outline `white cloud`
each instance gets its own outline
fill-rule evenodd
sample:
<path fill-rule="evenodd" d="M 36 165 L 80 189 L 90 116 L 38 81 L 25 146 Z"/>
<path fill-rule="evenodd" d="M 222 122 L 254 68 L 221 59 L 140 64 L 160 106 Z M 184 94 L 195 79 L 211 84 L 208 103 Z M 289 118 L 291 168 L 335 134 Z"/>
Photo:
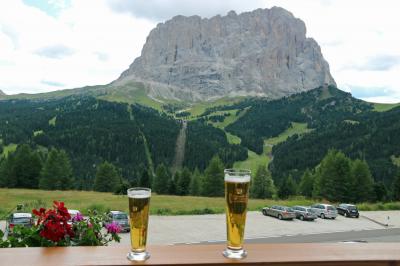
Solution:
<path fill-rule="evenodd" d="M 37 92 L 99 84 L 106 84 L 118 77 L 140 53 L 141 49 L 150 30 L 158 23 L 178 14 L 208 17 L 218 14 L 224 15 L 230 10 L 234 10 L 238 13 L 258 8 L 277 6 L 284 7 L 306 23 L 308 36 L 314 38 L 321 46 L 324 56 L 330 64 L 332 74 L 340 88 L 352 92 L 359 97 L 365 95 L 387 101 L 400 101 L 400 36 L 398 32 L 400 21 L 398 14 L 400 2 L 389 0 L 305 0 L 256 0 L 250 1 L 232 0 L 226 1 L 204 0 L 136 0 L 132 1 L 112 0 L 73 0 L 61 6 L 58 15 L 48 14 L 41 10 L 24 4 L 21 0 L 0 2 L 0 89 L 7 93 L 30 92 Z M 373 95 L 377 88 L 386 88 L 390 95 Z M 61 45 L 66 49 L 55 49 Z"/>
<path fill-rule="evenodd" d="M 337 83 L 339 88 L 349 91 L 355 90 L 360 91 L 360 87 L 367 92 L 373 88 L 382 87 L 392 92 L 384 97 L 374 98 L 381 101 L 390 102 L 400 102 L 400 61 L 396 61 L 400 56 L 400 37 L 398 33 L 400 26 L 398 10 L 400 10 L 400 2 L 389 0 L 337 0 L 333 1 L 315 0 L 300 1 L 292 0 L 266 0 L 268 7 L 278 5 L 289 10 L 297 17 L 303 20 L 307 27 L 307 35 L 314 38 L 320 44 L 324 57 L 330 63 L 331 72 Z M 355 93 L 355 97 L 363 97 Z"/>
<path fill-rule="evenodd" d="M 239 12 L 250 11 L 259 8 L 265 8 L 265 1 L 261 0 L 254 0 L 250 1 L 236 0 L 223 1 L 209 0 L 138 0 L 131 1 L 123 0 L 107 0 L 107 2 L 112 9 L 118 12 L 125 13 L 129 13 L 135 17 L 141 17 L 157 21 L 164 21 L 178 15 L 183 15 L 187 16 L 198 15 L 204 17 L 210 17 L 219 14 L 223 15 L 232 10 Z"/>
<path fill-rule="evenodd" d="M 24 92 L 32 93 L 99 84 L 106 84 L 117 78 L 122 71 L 128 68 L 129 64 L 139 55 L 148 33 L 155 26 L 155 22 L 113 12 L 104 1 L 84 1 L 74 0 L 55 17 L 48 14 L 34 7 L 28 6 L 21 1 L 0 2 L 0 89 L 9 94 Z"/>

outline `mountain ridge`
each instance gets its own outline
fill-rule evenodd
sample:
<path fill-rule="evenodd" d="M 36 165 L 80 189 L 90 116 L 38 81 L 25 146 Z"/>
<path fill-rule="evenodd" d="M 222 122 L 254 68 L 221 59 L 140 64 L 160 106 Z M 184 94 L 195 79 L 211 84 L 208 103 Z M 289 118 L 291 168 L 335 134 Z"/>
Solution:
<path fill-rule="evenodd" d="M 230 96 L 262 96 L 272 98 L 278 98 L 302 91 L 310 90 L 325 84 L 332 85 L 336 84 L 329 71 L 329 66 L 323 57 L 319 46 L 314 39 L 306 37 L 306 28 L 304 22 L 294 16 L 287 10 L 277 7 L 269 9 L 259 9 L 249 12 L 245 12 L 238 15 L 233 11 L 224 16 L 218 15 L 208 19 L 197 16 L 176 16 L 166 22 L 158 24 L 150 33 L 143 47 L 141 56 L 137 57 L 127 70 L 112 84 L 122 84 L 127 81 L 132 80 L 143 82 L 148 89 L 150 96 L 181 100 L 201 101 Z"/>

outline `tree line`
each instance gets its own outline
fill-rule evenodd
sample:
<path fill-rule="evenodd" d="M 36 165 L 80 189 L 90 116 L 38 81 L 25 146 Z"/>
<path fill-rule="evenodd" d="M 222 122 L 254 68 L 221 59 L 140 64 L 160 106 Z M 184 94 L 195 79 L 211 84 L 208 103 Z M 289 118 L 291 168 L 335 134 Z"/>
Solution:
<path fill-rule="evenodd" d="M 368 202 L 394 200 L 400 200 L 400 173 L 398 173 L 389 190 L 382 182 L 375 182 L 367 163 L 358 159 L 352 160 L 343 153 L 336 150 L 330 150 L 316 168 L 305 170 L 298 185 L 291 175 L 286 176 L 277 186 L 266 167 L 260 165 L 257 170 L 252 176 L 250 194 L 251 198 L 264 198 L 285 199 L 292 196 L 299 195 L 309 198 L 324 199 L 334 202 Z M 150 187 L 155 193 L 168 195 L 220 197 L 224 195 L 224 171 L 226 167 L 221 159 L 216 155 L 210 161 L 207 167 L 203 172 L 198 169 L 191 171 L 186 167 L 173 174 L 167 166 L 162 163 L 157 166 L 154 175 L 146 166 L 141 166 L 140 174 L 132 181 L 123 177 L 120 170 L 110 162 L 105 161 L 97 166 L 94 180 L 90 187 L 95 191 L 125 194 L 127 189 L 133 186 Z M 33 149 L 28 145 L 20 145 L 15 152 L 11 153 L 0 161 L 0 186 L 11 188 L 36 188 L 48 190 L 66 190 L 79 188 L 78 180 L 75 179 L 69 157 L 66 152 L 62 150 L 52 149 L 48 152 Z"/>
<path fill-rule="evenodd" d="M 307 198 L 324 199 L 334 202 L 350 202 L 354 203 L 361 202 L 371 202 L 393 200 L 400 200 L 400 172 L 398 172 L 389 190 L 384 183 L 379 181 L 375 182 L 367 162 L 364 160 L 357 159 L 353 160 L 346 156 L 343 152 L 332 149 L 328 152 L 320 163 L 314 169 L 307 169 L 301 177 L 300 181 L 298 185 L 290 174 L 281 181 L 279 193 L 279 198 L 286 198 L 293 195 L 301 195 Z"/>

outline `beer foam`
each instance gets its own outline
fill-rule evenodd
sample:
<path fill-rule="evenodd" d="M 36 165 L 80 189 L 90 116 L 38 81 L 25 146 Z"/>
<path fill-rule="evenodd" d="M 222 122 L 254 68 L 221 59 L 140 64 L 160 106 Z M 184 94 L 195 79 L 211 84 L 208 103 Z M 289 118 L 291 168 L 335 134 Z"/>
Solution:
<path fill-rule="evenodd" d="M 147 190 L 130 190 L 132 191 L 128 191 L 128 197 L 131 198 L 150 198 L 151 196 L 151 191 Z"/>
<path fill-rule="evenodd" d="M 226 182 L 235 183 L 245 183 L 250 182 L 250 175 L 243 175 L 239 176 L 229 175 L 226 174 L 224 179 Z"/>

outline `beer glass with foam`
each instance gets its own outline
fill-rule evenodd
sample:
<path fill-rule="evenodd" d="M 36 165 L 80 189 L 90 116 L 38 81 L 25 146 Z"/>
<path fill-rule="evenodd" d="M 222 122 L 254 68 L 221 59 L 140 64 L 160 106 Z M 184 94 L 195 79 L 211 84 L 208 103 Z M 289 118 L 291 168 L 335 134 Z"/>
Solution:
<path fill-rule="evenodd" d="M 150 255 L 146 250 L 147 233 L 148 229 L 149 212 L 149 208 L 151 193 L 151 189 L 147 188 L 142 188 L 139 187 L 135 188 L 131 188 L 127 191 L 129 202 L 130 235 L 131 243 L 131 250 L 127 256 L 128 259 L 134 261 L 143 261 L 148 259 Z"/>
<path fill-rule="evenodd" d="M 227 258 L 234 259 L 242 259 L 247 256 L 247 252 L 243 249 L 243 245 L 248 199 L 251 174 L 250 170 L 234 169 L 226 169 L 224 178 L 225 186 L 225 200 L 227 236 L 227 247 L 222 254 Z"/>

